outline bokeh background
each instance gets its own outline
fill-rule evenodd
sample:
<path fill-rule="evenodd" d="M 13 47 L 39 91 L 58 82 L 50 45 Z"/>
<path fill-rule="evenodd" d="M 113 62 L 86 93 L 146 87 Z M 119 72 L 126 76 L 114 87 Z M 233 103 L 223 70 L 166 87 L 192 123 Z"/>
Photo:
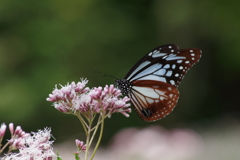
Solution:
<path fill-rule="evenodd" d="M 94 74 L 93 71 L 100 71 L 122 79 L 130 68 L 143 56 L 154 48 L 162 44 L 175 43 L 181 48 L 200 48 L 204 53 L 199 63 L 190 70 L 182 82 L 179 88 L 181 95 L 178 105 L 170 115 L 163 119 L 152 123 L 143 122 L 134 111 L 128 119 L 118 113 L 107 120 L 103 140 L 102 147 L 108 146 L 113 136 L 123 129 L 132 127 L 145 128 L 154 125 L 160 126 L 170 130 L 177 128 L 187 128 L 195 132 L 201 137 L 205 147 L 200 155 L 194 158 L 218 159 L 225 158 L 239 160 L 240 138 L 240 107 L 239 103 L 240 75 L 240 18 L 239 1 L 235 0 L 230 1 L 218 0 L 128 0 L 71 0 L 67 1 L 61 0 L 43 0 L 39 1 L 29 0 L 1 0 L 0 7 L 0 123 L 8 123 L 12 122 L 16 125 L 21 125 L 24 130 L 28 132 L 42 129 L 47 126 L 51 127 L 53 135 L 57 139 L 56 144 L 72 139 L 84 139 L 83 131 L 76 117 L 63 114 L 54 109 L 46 99 L 56 84 L 65 84 L 72 81 L 78 81 L 82 76 L 89 79 L 88 87 L 101 86 L 114 83 L 114 78 L 104 77 L 100 74 Z"/>

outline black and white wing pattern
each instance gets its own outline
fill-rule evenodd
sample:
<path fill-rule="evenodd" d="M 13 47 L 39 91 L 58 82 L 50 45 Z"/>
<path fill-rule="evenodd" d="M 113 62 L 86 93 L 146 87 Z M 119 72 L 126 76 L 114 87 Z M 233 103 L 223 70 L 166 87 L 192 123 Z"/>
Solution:
<path fill-rule="evenodd" d="M 116 81 L 117 86 L 121 89 L 123 93 L 129 96 L 132 104 L 140 117 L 146 121 L 154 121 L 162 118 L 172 112 L 178 101 L 179 97 L 179 92 L 177 88 L 184 76 L 191 67 L 200 60 L 201 54 L 201 50 L 195 48 L 185 49 L 179 49 L 177 45 L 171 44 L 163 45 L 156 48 L 146 55 L 135 64 L 130 70 L 127 74 L 124 79 L 120 79 Z"/>

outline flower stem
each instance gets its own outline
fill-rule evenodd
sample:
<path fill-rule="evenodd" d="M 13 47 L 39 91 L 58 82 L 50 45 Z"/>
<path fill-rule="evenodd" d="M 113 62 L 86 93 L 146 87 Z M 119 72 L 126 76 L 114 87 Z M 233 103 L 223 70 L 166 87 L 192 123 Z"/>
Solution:
<path fill-rule="evenodd" d="M 2 153 L 5 148 L 11 143 L 9 142 L 8 142 L 1 148 L 0 153 Z"/>
<path fill-rule="evenodd" d="M 81 123 L 84 129 L 85 133 L 87 133 L 87 128 L 89 127 L 86 123 L 85 121 L 80 114 L 77 114 L 77 116 Z"/>
<path fill-rule="evenodd" d="M 96 145 L 93 152 L 91 157 L 90 160 L 94 160 L 93 159 L 99 146 L 100 142 L 102 138 L 104 125 L 104 114 L 102 114 L 101 119 L 101 128 L 99 137 Z"/>
<path fill-rule="evenodd" d="M 90 140 L 90 144 L 89 142 L 90 146 L 94 138 L 100 124 L 99 122 L 101 122 L 101 116 L 99 116 L 97 125 L 90 130 L 92 131 L 90 132 L 94 131 L 92 135 Z M 94 130 L 92 129 L 94 128 Z"/>
<path fill-rule="evenodd" d="M 88 158 L 89 151 L 90 147 L 90 143 L 91 131 L 92 121 L 88 119 L 89 124 L 87 129 L 86 136 L 86 147 L 85 160 L 89 159 Z"/>

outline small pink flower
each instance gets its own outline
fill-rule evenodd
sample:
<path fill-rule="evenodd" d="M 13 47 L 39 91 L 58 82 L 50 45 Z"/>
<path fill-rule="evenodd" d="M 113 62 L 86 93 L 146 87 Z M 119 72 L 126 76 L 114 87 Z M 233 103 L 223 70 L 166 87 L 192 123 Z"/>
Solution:
<path fill-rule="evenodd" d="M 114 88 L 114 85 L 110 85 L 108 88 L 108 85 L 106 85 L 103 92 L 106 94 L 111 94 L 115 96 L 121 96 L 121 90 L 120 90 L 116 88 Z"/>
<path fill-rule="evenodd" d="M 14 125 L 15 124 L 11 123 L 9 125 L 9 129 L 12 136 L 14 132 Z"/>
<path fill-rule="evenodd" d="M 0 143 L 1 141 L 1 140 L 4 136 L 6 131 L 6 127 L 8 127 L 3 123 L 2 125 L 1 123 L 0 132 Z"/>
<path fill-rule="evenodd" d="M 78 151 L 80 151 L 85 152 L 86 150 L 86 146 L 83 141 L 81 141 L 77 139 L 76 138 L 75 142 L 78 149 Z"/>

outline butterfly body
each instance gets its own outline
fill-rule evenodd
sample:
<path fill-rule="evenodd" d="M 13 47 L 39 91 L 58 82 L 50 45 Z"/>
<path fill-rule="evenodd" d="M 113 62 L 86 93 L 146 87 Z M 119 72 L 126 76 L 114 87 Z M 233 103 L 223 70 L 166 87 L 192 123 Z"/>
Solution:
<path fill-rule="evenodd" d="M 130 70 L 127 74 L 124 79 L 120 79 L 116 80 L 116 84 L 124 94 L 128 95 L 131 100 L 131 102 L 138 114 L 143 120 L 148 121 L 154 121 L 162 118 L 172 112 L 178 101 L 179 97 L 179 92 L 177 88 L 186 73 L 194 64 L 198 62 L 201 56 L 201 50 L 193 48 L 187 49 L 183 49 L 179 50 L 177 46 L 173 44 L 169 44 L 167 45 L 163 45 L 156 48 L 150 52 L 137 62 Z"/>

